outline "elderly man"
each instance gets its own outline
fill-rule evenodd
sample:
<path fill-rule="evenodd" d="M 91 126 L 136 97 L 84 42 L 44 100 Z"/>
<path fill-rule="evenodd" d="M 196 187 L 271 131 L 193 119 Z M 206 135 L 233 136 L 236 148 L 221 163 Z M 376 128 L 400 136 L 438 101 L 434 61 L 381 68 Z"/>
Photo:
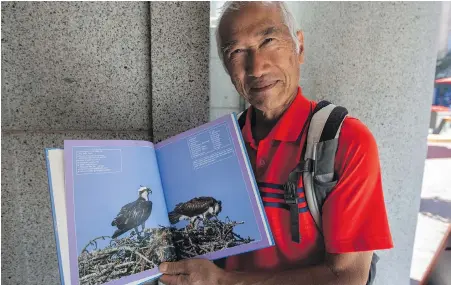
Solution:
<path fill-rule="evenodd" d="M 326 200 L 322 209 L 323 234 L 319 232 L 308 210 L 299 212 L 299 242 L 293 241 L 290 229 L 290 213 L 283 207 L 264 206 L 277 246 L 226 258 L 224 269 L 210 261 L 198 259 L 162 264 L 159 269 L 164 273 L 160 281 L 166 284 L 195 284 L 199 285 L 222 284 L 285 284 L 321 285 L 330 284 L 362 285 L 367 283 L 373 251 L 393 247 L 389 228 L 383 195 L 377 146 L 371 132 L 358 120 L 347 116 L 342 125 L 334 167 L 338 182 Z M 281 2 L 240 2 L 227 4 L 218 25 L 218 49 L 226 69 L 236 89 L 251 105 L 244 116 L 243 135 L 256 178 L 262 193 L 274 193 L 273 185 L 284 184 L 290 171 L 298 162 L 306 137 L 297 142 L 312 109 L 317 103 L 305 99 L 298 84 L 300 77 L 300 65 L 304 60 L 304 40 L 302 32 L 296 31 L 292 17 Z"/>

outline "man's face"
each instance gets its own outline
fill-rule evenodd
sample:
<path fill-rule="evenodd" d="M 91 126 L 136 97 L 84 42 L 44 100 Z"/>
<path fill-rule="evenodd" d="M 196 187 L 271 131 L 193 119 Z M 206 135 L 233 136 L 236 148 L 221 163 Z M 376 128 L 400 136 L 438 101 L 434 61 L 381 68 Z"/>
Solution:
<path fill-rule="evenodd" d="M 284 24 L 283 16 L 279 8 L 275 6 L 266 6 L 256 3 L 252 3 L 240 8 L 240 10 L 230 12 L 224 16 L 219 28 L 219 34 L 223 49 L 224 62 L 235 88 L 251 105 L 264 112 L 281 108 L 289 102 L 296 93 L 300 76 L 300 65 L 303 61 L 302 53 L 297 53 L 295 44 L 290 35 L 288 27 Z M 297 44 L 302 52 L 303 46 L 303 37 L 299 31 Z"/>

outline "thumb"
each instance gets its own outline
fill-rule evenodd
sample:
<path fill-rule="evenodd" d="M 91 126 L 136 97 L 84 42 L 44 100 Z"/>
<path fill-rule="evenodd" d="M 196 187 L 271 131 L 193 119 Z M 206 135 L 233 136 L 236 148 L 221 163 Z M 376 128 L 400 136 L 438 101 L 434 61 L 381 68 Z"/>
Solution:
<path fill-rule="evenodd" d="M 162 273 L 171 275 L 180 274 L 189 274 L 189 269 L 187 260 L 181 260 L 183 261 L 171 262 L 166 262 L 162 263 L 159 267 L 159 271 Z"/>
<path fill-rule="evenodd" d="M 187 275 L 162 275 L 160 279 L 159 280 L 165 285 L 188 285 L 188 279 Z"/>

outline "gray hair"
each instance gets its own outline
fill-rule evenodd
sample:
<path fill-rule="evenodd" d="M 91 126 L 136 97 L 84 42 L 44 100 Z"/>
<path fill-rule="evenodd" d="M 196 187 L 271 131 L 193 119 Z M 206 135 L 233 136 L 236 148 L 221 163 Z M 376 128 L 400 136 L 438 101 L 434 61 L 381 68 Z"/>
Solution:
<path fill-rule="evenodd" d="M 258 2 L 266 6 L 275 5 L 281 10 L 284 22 L 288 29 L 297 53 L 299 53 L 300 46 L 297 43 L 297 24 L 295 19 L 291 13 L 288 9 L 285 3 L 281 1 L 262 1 Z M 222 43 L 219 34 L 219 27 L 222 19 L 225 14 L 232 10 L 238 11 L 241 7 L 250 3 L 255 3 L 257 2 L 235 1 L 228 1 L 224 3 L 221 9 L 221 12 L 218 20 L 218 24 L 216 28 L 216 37 L 217 49 L 219 57 L 224 66 L 222 50 Z"/>

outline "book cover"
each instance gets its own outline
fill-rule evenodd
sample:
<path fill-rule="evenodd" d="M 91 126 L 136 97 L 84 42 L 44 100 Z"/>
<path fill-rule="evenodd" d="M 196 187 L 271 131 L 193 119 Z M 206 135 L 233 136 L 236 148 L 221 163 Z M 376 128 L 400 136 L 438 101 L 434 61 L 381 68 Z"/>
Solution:
<path fill-rule="evenodd" d="M 47 155 L 52 202 L 55 220 L 65 220 L 61 223 L 55 222 L 61 274 L 65 284 L 139 284 L 159 277 L 158 266 L 162 261 L 173 261 L 192 257 L 216 259 L 274 245 L 261 200 L 246 153 L 235 115 L 230 115 L 185 132 L 155 145 L 151 142 L 110 140 L 106 141 L 65 141 L 64 150 L 48 150 Z"/>

